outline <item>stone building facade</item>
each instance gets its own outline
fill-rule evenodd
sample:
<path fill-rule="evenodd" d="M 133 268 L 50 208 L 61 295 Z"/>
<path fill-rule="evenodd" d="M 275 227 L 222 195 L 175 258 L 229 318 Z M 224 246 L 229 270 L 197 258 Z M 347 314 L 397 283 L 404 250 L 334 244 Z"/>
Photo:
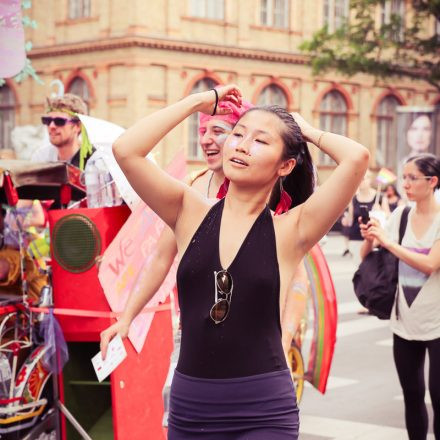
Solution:
<path fill-rule="evenodd" d="M 394 131 L 396 105 L 428 106 L 438 103 L 440 98 L 436 90 L 423 82 L 393 78 L 388 84 L 364 75 L 347 78 L 334 74 L 312 77 L 307 58 L 299 52 L 298 46 L 326 23 L 334 29 L 348 13 L 348 0 L 47 0 L 34 0 L 29 14 L 38 24 L 38 29 L 26 31 L 34 46 L 30 56 L 44 86 L 30 79 L 19 85 L 10 80 L 0 91 L 0 111 L 7 126 L 2 128 L 2 147 L 8 147 L 7 129 L 15 125 L 38 124 L 52 79 L 61 79 L 66 90 L 79 94 L 87 101 L 91 115 L 108 120 L 126 127 L 142 117 L 193 92 L 219 84 L 234 82 L 242 88 L 245 98 L 255 103 L 277 103 L 285 106 L 291 111 L 298 111 L 313 124 L 327 130 L 347 134 L 369 147 L 372 153 L 372 167 L 393 166 L 396 143 Z M 190 167 L 200 166 L 200 152 L 197 146 L 197 117 L 192 117 L 176 128 L 161 143 L 156 157 L 161 165 L 166 165 L 180 148 L 185 149 Z M 331 160 L 312 150 L 323 177 L 332 167 Z M 392 0 L 402 14 L 409 14 L 411 1 Z M 435 32 L 436 23 L 427 23 L 427 29 Z M 378 20 L 389 12 L 378 10 Z"/>

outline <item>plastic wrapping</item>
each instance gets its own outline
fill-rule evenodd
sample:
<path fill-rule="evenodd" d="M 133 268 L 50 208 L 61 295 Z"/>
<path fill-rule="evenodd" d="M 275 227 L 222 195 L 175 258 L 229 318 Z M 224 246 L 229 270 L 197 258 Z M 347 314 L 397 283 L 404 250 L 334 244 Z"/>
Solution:
<path fill-rule="evenodd" d="M 40 335 L 43 339 L 45 344 L 48 348 L 42 359 L 44 367 L 49 371 L 55 374 L 59 374 L 62 370 L 69 358 L 68 349 L 63 333 L 59 324 L 53 313 L 51 308 L 50 312 L 45 316 L 40 325 Z"/>

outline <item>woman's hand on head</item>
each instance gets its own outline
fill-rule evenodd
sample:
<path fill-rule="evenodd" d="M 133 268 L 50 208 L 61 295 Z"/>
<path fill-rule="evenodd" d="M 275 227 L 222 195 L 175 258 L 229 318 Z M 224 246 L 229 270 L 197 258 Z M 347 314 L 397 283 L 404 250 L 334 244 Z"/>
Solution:
<path fill-rule="evenodd" d="M 237 85 L 233 84 L 229 85 L 215 87 L 218 95 L 218 103 L 222 102 L 229 101 L 240 107 L 242 102 L 242 95 L 241 91 Z M 212 116 L 215 106 L 216 100 L 216 96 L 215 91 L 211 90 L 207 90 L 209 91 L 201 92 L 200 94 L 202 98 L 202 102 L 199 106 L 198 111 Z M 217 105 L 215 115 L 223 115 L 227 114 L 232 113 L 232 110 L 227 108 L 221 108 Z"/>
<path fill-rule="evenodd" d="M 293 118 L 298 125 L 305 140 L 305 141 L 309 142 L 313 142 L 311 138 L 311 133 L 316 129 L 305 120 L 300 114 L 296 112 L 292 112 L 291 114 Z"/>

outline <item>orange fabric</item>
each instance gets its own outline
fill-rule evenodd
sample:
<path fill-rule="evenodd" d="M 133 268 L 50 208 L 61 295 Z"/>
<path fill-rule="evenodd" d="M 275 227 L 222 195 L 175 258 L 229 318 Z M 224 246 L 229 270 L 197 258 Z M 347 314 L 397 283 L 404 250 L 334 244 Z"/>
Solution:
<path fill-rule="evenodd" d="M 6 261 L 9 265 L 9 270 L 6 278 L 0 281 L 0 290 L 13 294 L 21 295 L 21 282 L 20 259 L 20 254 L 18 250 L 8 247 L 0 249 L 0 258 Z M 47 283 L 47 279 L 46 275 L 40 273 L 31 257 L 26 254 L 25 261 L 25 268 L 28 285 L 28 291 L 29 299 L 34 300 L 38 300 L 40 295 L 41 288 Z"/>

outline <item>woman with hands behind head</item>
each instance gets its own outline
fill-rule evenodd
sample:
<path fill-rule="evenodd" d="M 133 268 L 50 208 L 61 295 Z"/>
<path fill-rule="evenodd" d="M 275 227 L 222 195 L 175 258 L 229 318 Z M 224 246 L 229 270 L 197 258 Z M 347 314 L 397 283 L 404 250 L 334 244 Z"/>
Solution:
<path fill-rule="evenodd" d="M 407 227 L 400 246 L 398 242 L 400 220 L 404 207 L 397 207 L 392 214 L 385 229 L 382 229 L 376 220 L 372 219 L 365 225 L 360 225 L 362 235 L 364 240 L 361 252 L 362 259 L 377 245 L 386 248 L 399 259 L 398 290 L 390 321 L 391 329 L 394 333 L 393 346 L 394 360 L 404 396 L 406 426 L 410 440 L 426 440 L 428 429 L 428 416 L 425 401 L 425 389 L 424 368 L 426 351 L 429 356 L 429 387 L 434 415 L 434 427 L 435 439 L 440 438 L 440 340 L 440 207 L 435 201 L 434 190 L 440 187 L 440 161 L 436 156 L 427 153 L 413 156 L 407 160 L 403 167 L 403 187 L 409 200 L 416 203 L 409 213 Z"/>
<path fill-rule="evenodd" d="M 180 259 L 177 277 L 182 326 L 181 351 L 171 390 L 169 426 L 169 438 L 176 440 L 199 438 L 214 439 L 293 439 L 298 437 L 298 414 L 291 377 L 286 364 L 281 342 L 280 319 L 280 292 L 286 292 L 296 267 L 306 253 L 331 227 L 351 199 L 367 168 L 369 155 L 363 146 L 345 137 L 316 130 L 298 115 L 291 116 L 279 107 L 254 108 L 244 114 L 226 139 L 223 152 L 223 172 L 230 182 L 227 196 L 213 206 L 195 190 L 174 179 L 143 157 L 173 128 L 194 112 L 214 113 L 218 110 L 217 101 L 230 101 L 241 105 L 241 93 L 237 86 L 229 85 L 213 90 L 194 94 L 141 120 L 125 132 L 113 145 L 116 159 L 132 185 L 144 201 L 174 230 Z M 312 142 L 334 159 L 338 165 L 327 181 L 313 195 L 313 168 L 305 140 Z M 266 203 L 273 190 L 281 185 L 289 192 L 295 187 L 294 195 L 300 204 L 286 213 L 273 217 Z"/>
<path fill-rule="evenodd" d="M 214 200 L 224 197 L 224 177 L 222 163 L 222 151 L 225 140 L 239 118 L 252 105 L 246 102 L 240 107 L 229 101 L 218 104 L 223 108 L 227 108 L 231 112 L 223 115 L 213 115 L 199 114 L 199 142 L 207 167 L 191 176 L 187 183 L 209 199 Z M 105 360 L 109 341 L 118 333 L 123 339 L 128 336 L 131 323 L 153 297 L 164 281 L 172 265 L 177 252 L 176 242 L 173 231 L 169 227 L 165 227 L 154 250 L 154 254 L 149 256 L 150 262 L 147 268 L 143 270 L 136 285 L 136 289 L 132 292 L 121 316 L 116 322 L 101 332 L 101 351 Z"/>

